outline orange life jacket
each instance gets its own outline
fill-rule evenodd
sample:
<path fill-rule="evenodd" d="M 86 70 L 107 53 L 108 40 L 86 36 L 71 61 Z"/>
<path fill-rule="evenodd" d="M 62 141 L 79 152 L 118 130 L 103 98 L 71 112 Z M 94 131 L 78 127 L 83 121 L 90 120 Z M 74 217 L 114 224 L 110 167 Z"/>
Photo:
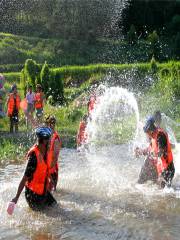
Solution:
<path fill-rule="evenodd" d="M 43 94 L 41 93 L 35 93 L 35 108 L 38 109 L 43 108 Z"/>
<path fill-rule="evenodd" d="M 167 169 L 170 163 L 172 163 L 173 159 L 173 157 L 171 149 L 171 145 L 167 134 L 163 129 L 160 128 L 156 130 L 155 134 L 151 140 L 151 151 L 154 156 L 154 159 L 155 161 L 158 174 L 159 177 L 163 171 Z M 159 134 L 159 133 L 163 133 L 166 137 L 167 141 L 167 155 L 165 158 L 164 156 L 158 157 L 158 152 L 159 152 L 157 139 Z"/>
<path fill-rule="evenodd" d="M 48 172 L 47 164 L 46 164 L 45 160 L 40 152 L 40 151 L 37 145 L 35 144 L 30 150 L 28 153 L 28 157 L 30 153 L 35 152 L 35 153 L 37 160 L 37 166 L 35 171 L 33 175 L 33 179 L 29 182 L 30 181 L 26 182 L 26 187 L 28 188 L 35 193 L 39 195 L 43 195 L 46 191 L 47 188 L 46 185 L 47 180 Z"/>
<path fill-rule="evenodd" d="M 18 109 L 16 110 L 19 111 L 20 107 L 20 100 L 21 102 L 20 97 L 17 93 L 15 99 L 14 96 L 15 96 L 12 92 L 9 97 L 8 104 L 7 109 L 8 107 L 8 112 L 7 110 L 8 116 L 11 116 L 13 113 L 14 108 Z"/>
<path fill-rule="evenodd" d="M 61 145 L 61 141 L 59 136 L 57 132 L 55 131 L 52 136 L 51 138 L 50 145 L 48 152 L 47 158 L 48 172 L 49 175 L 55 173 L 53 172 L 57 172 L 58 170 L 58 164 L 57 162 L 54 166 L 54 145 L 56 140 L 60 141 L 59 142 L 59 150 L 60 152 Z"/>
<path fill-rule="evenodd" d="M 82 144 L 86 142 L 87 140 L 88 135 L 87 134 L 86 127 L 86 123 L 83 121 L 80 122 L 79 130 L 77 138 L 77 142 L 78 144 Z"/>

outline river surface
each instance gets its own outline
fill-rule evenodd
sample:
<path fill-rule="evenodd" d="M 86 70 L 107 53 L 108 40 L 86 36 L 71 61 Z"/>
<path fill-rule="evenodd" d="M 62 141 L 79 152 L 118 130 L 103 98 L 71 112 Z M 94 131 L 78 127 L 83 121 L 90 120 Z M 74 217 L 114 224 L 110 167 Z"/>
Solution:
<path fill-rule="evenodd" d="M 180 240 L 180 189 L 180 178 L 177 172 L 173 182 L 173 188 L 169 189 L 161 190 L 149 183 L 145 185 L 141 186 L 136 183 L 143 159 L 138 159 L 133 158 L 131 150 L 128 145 L 120 145 L 103 148 L 93 153 L 86 153 L 70 149 L 63 149 L 59 160 L 60 164 L 60 170 L 58 187 L 57 191 L 54 195 L 60 205 L 56 208 L 50 209 L 43 213 L 38 213 L 30 210 L 25 200 L 24 191 L 21 195 L 13 216 L 8 216 L 6 212 L 6 208 L 8 201 L 14 197 L 25 167 L 25 163 L 0 166 L 0 239 L 13 240 L 31 239 L 34 240 L 54 240 L 58 239 L 75 240 L 116 240 L 120 239 L 141 240 Z M 178 157 L 176 154 L 176 162 Z"/>

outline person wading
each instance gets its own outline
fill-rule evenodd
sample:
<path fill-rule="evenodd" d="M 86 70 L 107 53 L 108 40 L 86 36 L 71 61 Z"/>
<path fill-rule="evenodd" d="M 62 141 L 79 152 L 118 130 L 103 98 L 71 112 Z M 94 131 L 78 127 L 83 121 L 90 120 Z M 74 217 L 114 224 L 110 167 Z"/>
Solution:
<path fill-rule="evenodd" d="M 88 115 L 85 114 L 80 122 L 79 127 L 79 128 L 76 139 L 77 147 L 77 148 L 87 143 L 88 136 L 86 128 L 87 126 L 88 119 Z"/>
<path fill-rule="evenodd" d="M 28 204 L 31 209 L 36 210 L 42 210 L 46 208 L 46 207 L 53 206 L 57 203 L 56 201 L 48 189 L 48 171 L 47 156 L 48 146 L 51 136 L 52 132 L 50 128 L 45 127 L 41 127 L 36 129 L 37 142 L 29 151 L 27 155 L 28 162 L 25 171 L 24 175 L 19 185 L 16 196 L 10 201 L 16 203 L 17 203 L 18 200 L 21 193 L 25 186 L 25 197 Z"/>
<path fill-rule="evenodd" d="M 135 149 L 136 156 L 142 155 L 146 155 L 147 157 L 143 166 L 140 173 L 138 183 L 142 184 L 149 180 L 150 180 L 158 184 L 163 188 L 166 186 L 171 186 L 171 183 L 174 176 L 175 170 L 173 160 L 173 156 L 172 152 L 171 147 L 167 133 L 162 129 L 158 127 L 155 126 L 155 122 L 154 118 L 150 117 L 147 121 L 143 129 L 144 129 L 145 134 L 146 133 L 150 140 L 150 144 L 148 148 L 143 150 L 138 148 Z"/>
<path fill-rule="evenodd" d="M 56 190 L 56 188 L 58 180 L 58 169 L 59 171 L 58 160 L 60 151 L 62 144 L 60 137 L 57 131 L 55 131 L 56 119 L 54 116 L 48 116 L 45 121 L 46 126 L 48 126 L 52 131 L 52 136 L 50 142 L 49 148 L 47 156 L 47 160 L 49 172 L 49 190 Z"/>

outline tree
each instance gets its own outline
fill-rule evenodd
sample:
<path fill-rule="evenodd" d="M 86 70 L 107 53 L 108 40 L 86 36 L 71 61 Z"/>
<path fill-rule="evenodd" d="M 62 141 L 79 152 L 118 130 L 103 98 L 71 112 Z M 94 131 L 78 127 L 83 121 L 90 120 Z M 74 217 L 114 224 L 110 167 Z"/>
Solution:
<path fill-rule="evenodd" d="M 158 58 L 159 54 L 159 37 L 156 31 L 154 30 L 153 32 L 149 34 L 147 39 L 150 45 L 150 56 L 155 56 L 153 57 Z"/>
<path fill-rule="evenodd" d="M 30 84 L 33 88 L 34 91 L 36 86 L 36 81 L 38 70 L 38 69 L 37 65 L 35 61 L 31 59 L 27 59 L 25 63 L 25 73 L 27 76 L 27 80 L 28 84 Z"/>
<path fill-rule="evenodd" d="M 46 61 L 43 66 L 41 71 L 40 76 L 42 87 L 46 96 L 48 95 L 49 88 L 50 74 L 49 66 L 48 65 Z"/>
<path fill-rule="evenodd" d="M 128 33 L 127 32 L 127 37 L 128 41 L 130 44 L 134 44 L 137 40 L 137 36 L 135 26 L 132 24 Z"/>
<path fill-rule="evenodd" d="M 61 105 L 63 104 L 65 99 L 64 98 L 64 84 L 62 79 L 60 73 L 52 71 L 51 70 L 50 77 L 49 94 L 51 101 L 51 103 L 56 104 L 57 104 L 57 103 Z"/>

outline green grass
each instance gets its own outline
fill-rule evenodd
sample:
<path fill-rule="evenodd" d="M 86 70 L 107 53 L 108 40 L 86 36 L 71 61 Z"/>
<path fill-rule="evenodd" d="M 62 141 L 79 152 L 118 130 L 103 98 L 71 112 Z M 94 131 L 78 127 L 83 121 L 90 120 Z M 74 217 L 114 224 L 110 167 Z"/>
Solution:
<path fill-rule="evenodd" d="M 6 165 L 7 164 L 11 162 L 11 163 L 19 161 L 19 162 L 25 158 L 25 152 L 28 148 L 27 147 L 28 145 L 23 141 L 21 141 L 15 137 L 10 136 L 6 136 L 6 137 L 1 136 L 0 139 L 0 164 Z"/>
<path fill-rule="evenodd" d="M 169 93 L 171 89 L 164 91 L 166 87 L 166 77 L 161 73 L 167 71 L 171 72 L 174 67 L 179 71 L 180 67 L 180 62 L 171 61 L 166 63 L 156 63 L 157 67 L 156 71 L 154 73 L 150 63 L 126 64 L 96 64 L 84 66 L 69 66 L 57 68 L 54 68 L 53 71 L 58 71 L 65 83 L 65 90 L 66 106 L 54 107 L 46 103 L 45 110 L 45 115 L 51 114 L 56 116 L 57 120 L 57 129 L 60 133 L 60 135 L 63 140 L 63 146 L 68 147 L 75 147 L 75 140 L 79 124 L 79 122 L 83 115 L 87 110 L 87 106 L 83 104 L 77 107 L 75 102 L 79 101 L 81 102 L 89 97 L 90 88 L 104 81 L 105 76 L 110 72 L 114 76 L 119 76 L 120 72 L 123 76 L 127 72 L 131 73 L 131 71 L 136 70 L 137 76 L 142 76 L 134 80 L 135 87 L 139 82 L 143 84 L 144 76 L 149 76 L 149 75 L 155 79 L 155 83 L 146 89 L 140 84 L 140 90 L 145 93 L 139 101 L 141 115 L 145 116 L 153 113 L 153 111 L 159 109 L 177 122 L 180 120 L 180 111 L 179 106 L 174 98 Z M 115 125 L 115 127 L 110 126 L 109 132 L 112 132 L 115 137 L 115 143 L 127 142 L 131 138 L 134 131 L 131 124 L 122 129 L 119 125 Z M 7 158 L 11 156 L 15 157 L 18 147 L 15 142 L 14 142 L 9 139 L 3 141 L 1 145 L 0 159 Z M 5 88 L 8 93 L 12 83 L 16 82 L 21 96 L 23 99 L 23 91 L 20 82 L 20 73 L 17 72 L 5 73 L 6 81 Z M 8 117 L 0 120 L 0 131 L 9 131 L 9 120 Z M 21 111 L 20 118 L 20 131 L 26 131 L 25 120 L 24 114 Z M 180 80 L 178 74 L 173 75 L 173 83 Z M 177 139 L 180 140 L 180 136 L 178 128 L 175 131 Z M 120 78 L 117 78 L 116 85 L 121 86 L 121 82 L 118 82 Z M 175 88 L 171 80 L 170 82 L 169 88 Z M 7 150 L 8 146 L 11 149 L 10 156 Z M 113 82 L 109 82 L 109 85 L 113 84 Z"/>
<path fill-rule="evenodd" d="M 70 39 L 47 39 L 35 37 L 29 37 L 23 36 L 4 33 L 0 33 L 0 72 L 20 71 L 26 59 L 33 59 L 41 64 L 46 61 L 50 64 L 57 66 L 79 65 L 83 65 L 103 63 L 111 63 L 116 64 L 121 63 L 128 63 L 149 62 L 151 57 L 150 51 L 150 47 L 149 43 L 145 40 L 139 40 L 135 45 L 130 45 L 127 41 L 123 40 L 119 40 L 99 39 L 92 44 L 87 41 L 83 41 Z M 161 50 L 159 58 L 162 61 L 167 61 L 167 55 L 170 60 L 172 52 L 167 48 L 167 44 L 165 40 L 161 40 Z"/>

